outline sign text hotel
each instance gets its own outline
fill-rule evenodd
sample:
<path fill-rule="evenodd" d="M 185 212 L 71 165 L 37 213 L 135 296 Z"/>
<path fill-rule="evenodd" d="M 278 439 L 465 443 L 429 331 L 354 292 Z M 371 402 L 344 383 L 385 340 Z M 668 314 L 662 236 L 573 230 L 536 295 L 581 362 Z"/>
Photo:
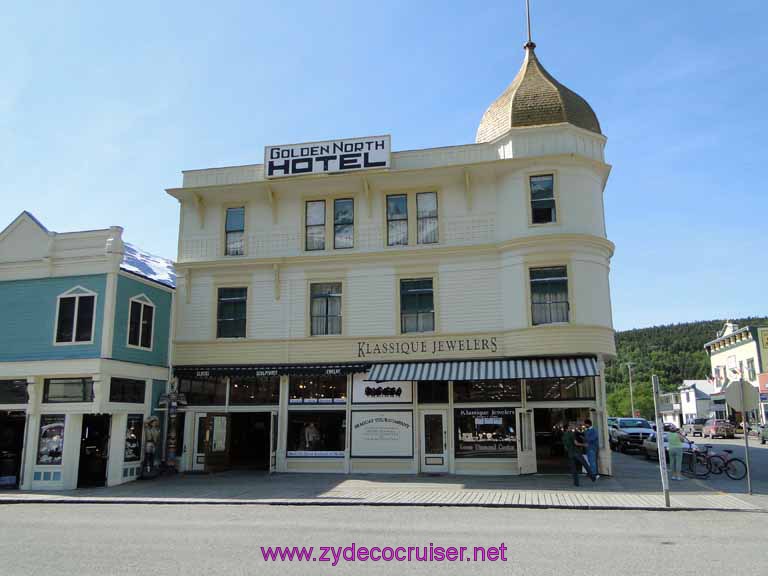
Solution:
<path fill-rule="evenodd" d="M 264 164 L 266 178 L 274 178 L 312 174 L 332 173 L 350 171 L 390 168 L 391 140 L 390 135 L 286 145 L 266 146 Z"/>
<path fill-rule="evenodd" d="M 447 354 L 459 352 L 485 352 L 496 353 L 498 349 L 496 336 L 488 337 L 449 339 L 387 341 L 374 343 L 362 341 L 357 341 L 357 358 L 364 358 L 371 356 L 404 355 L 434 355 Z"/>

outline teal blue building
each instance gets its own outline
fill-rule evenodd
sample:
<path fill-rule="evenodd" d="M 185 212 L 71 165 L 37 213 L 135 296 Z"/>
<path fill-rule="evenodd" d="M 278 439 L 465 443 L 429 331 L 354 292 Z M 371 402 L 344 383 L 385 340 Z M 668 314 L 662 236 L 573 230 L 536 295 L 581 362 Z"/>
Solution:
<path fill-rule="evenodd" d="M 172 262 L 144 252 L 122 240 L 122 227 L 59 234 L 48 230 L 32 215 L 25 211 L 0 233 L 0 375 L 0 486 L 50 490 L 118 484 L 138 478 L 148 449 L 158 446 L 153 458 L 159 458 L 157 401 L 167 387 L 175 278 Z"/>

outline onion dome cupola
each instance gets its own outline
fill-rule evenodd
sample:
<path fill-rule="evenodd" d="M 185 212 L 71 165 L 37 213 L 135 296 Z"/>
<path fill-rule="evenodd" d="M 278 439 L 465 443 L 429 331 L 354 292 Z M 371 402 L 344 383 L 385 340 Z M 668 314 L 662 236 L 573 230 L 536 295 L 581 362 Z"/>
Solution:
<path fill-rule="evenodd" d="M 538 126 L 567 123 L 602 135 L 599 122 L 591 106 L 580 96 L 560 83 L 546 71 L 535 54 L 535 43 L 529 41 L 525 46 L 525 58 L 519 71 L 510 85 L 489 107 L 484 114 L 476 133 L 476 143 L 484 143 L 493 141 L 510 131 L 512 128 Z"/>

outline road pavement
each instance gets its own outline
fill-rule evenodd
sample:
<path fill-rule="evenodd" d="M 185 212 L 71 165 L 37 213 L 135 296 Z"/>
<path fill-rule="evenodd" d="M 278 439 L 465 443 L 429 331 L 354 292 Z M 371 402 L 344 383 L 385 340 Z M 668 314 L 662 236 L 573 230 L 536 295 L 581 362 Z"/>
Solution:
<path fill-rule="evenodd" d="M 3 576 L 36 574 L 67 575 L 183 574 L 188 575 L 424 574 L 461 575 L 487 574 L 595 576 L 625 574 L 633 576 L 736 574 L 762 574 L 767 543 L 766 513 L 581 511 L 561 510 L 421 508 L 218 506 L 62 505 L 0 505 L 0 554 Z M 423 546 L 468 547 L 470 561 L 456 562 L 343 561 L 265 562 L 261 546 L 312 546 L 315 559 L 322 555 L 319 547 L 347 547 L 354 543 L 358 546 L 403 548 Z M 504 544 L 506 561 L 474 561 L 474 546 L 500 547 Z"/>

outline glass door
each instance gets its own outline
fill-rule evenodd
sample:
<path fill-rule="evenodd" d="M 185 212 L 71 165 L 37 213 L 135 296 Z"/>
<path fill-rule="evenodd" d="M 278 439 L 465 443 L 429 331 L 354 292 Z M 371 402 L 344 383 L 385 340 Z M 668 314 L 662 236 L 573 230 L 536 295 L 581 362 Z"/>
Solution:
<path fill-rule="evenodd" d="M 421 413 L 421 470 L 427 473 L 441 473 L 448 472 L 449 467 L 448 456 L 447 427 L 447 412 L 443 410 L 428 410 Z"/>
<path fill-rule="evenodd" d="M 201 472 L 205 470 L 207 435 L 207 413 L 194 413 L 194 446 L 193 450 L 191 470 Z"/>
<path fill-rule="evenodd" d="M 206 418 L 206 439 L 205 470 L 211 472 L 223 470 L 228 468 L 230 464 L 230 417 L 226 414 L 208 414 Z"/>

